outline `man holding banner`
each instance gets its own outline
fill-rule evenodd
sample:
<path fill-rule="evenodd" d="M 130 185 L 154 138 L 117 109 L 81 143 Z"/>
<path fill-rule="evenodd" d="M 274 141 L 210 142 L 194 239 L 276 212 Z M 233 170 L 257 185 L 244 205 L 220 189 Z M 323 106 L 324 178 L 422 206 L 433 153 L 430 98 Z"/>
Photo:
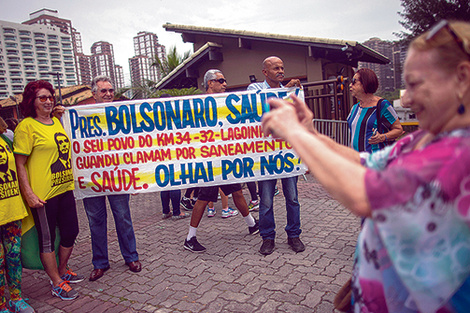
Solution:
<path fill-rule="evenodd" d="M 259 214 L 259 222 L 260 234 L 264 240 L 259 252 L 264 255 L 269 255 L 274 251 L 275 243 L 275 225 L 273 205 L 273 201 L 277 179 L 258 181 L 260 195 Z M 300 205 L 298 201 L 298 197 L 297 184 L 298 176 L 282 178 L 283 193 L 286 201 L 287 219 L 287 224 L 285 228 L 288 236 L 288 243 L 294 252 L 299 252 L 305 251 L 305 247 L 299 237 L 301 232 L 300 225 Z M 264 59 L 262 72 L 265 77 L 265 81 L 261 83 L 253 83 L 248 86 L 247 90 L 252 91 L 274 88 L 292 87 L 296 86 L 301 88 L 299 79 L 293 79 L 285 86 L 281 85 L 284 78 L 284 65 L 282 60 L 276 56 L 272 56 Z"/>
<path fill-rule="evenodd" d="M 94 281 L 102 277 L 110 267 L 108 257 L 107 230 L 106 196 L 95 196 L 83 199 L 84 206 L 88 219 L 91 233 L 93 258 L 92 261 L 94 268 L 90 275 L 89 280 Z M 121 253 L 127 265 L 132 272 L 140 272 L 142 267 L 136 249 L 136 241 L 131 218 L 129 203 L 130 198 L 129 194 L 115 194 L 107 196 L 115 221 L 117 235 Z M 94 78 L 92 85 L 92 92 L 95 99 L 96 103 L 111 103 L 114 99 L 114 90 L 111 80 L 105 76 L 99 76 Z"/>
<path fill-rule="evenodd" d="M 201 187 L 199 190 L 198 197 L 193 209 L 191 219 L 188 235 L 184 243 L 184 248 L 192 252 L 203 252 L 207 249 L 199 243 L 196 238 L 196 234 L 197 228 L 204 213 L 206 207 L 209 202 L 217 202 L 219 186 L 211 186 L 209 187 Z M 255 234 L 259 232 L 258 222 L 254 219 L 249 211 L 248 206 L 242 192 L 242 185 L 236 182 L 235 184 L 221 185 L 220 188 L 227 196 L 232 194 L 235 205 L 244 218 L 246 223 L 248 226 L 250 234 Z M 220 93 L 224 93 L 227 85 L 226 80 L 222 72 L 216 69 L 211 69 L 206 72 L 204 76 L 204 85 L 208 94 Z"/>

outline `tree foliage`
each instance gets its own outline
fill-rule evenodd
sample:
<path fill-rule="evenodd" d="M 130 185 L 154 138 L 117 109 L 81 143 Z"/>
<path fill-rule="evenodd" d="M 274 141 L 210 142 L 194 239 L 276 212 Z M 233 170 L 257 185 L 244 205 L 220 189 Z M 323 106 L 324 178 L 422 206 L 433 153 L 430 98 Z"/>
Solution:
<path fill-rule="evenodd" d="M 187 51 L 182 55 L 179 54 L 177 50 L 176 46 L 171 46 L 173 47 L 170 47 L 165 59 L 164 60 L 160 60 L 157 55 L 154 57 L 154 61 L 151 66 L 155 66 L 159 68 L 164 77 L 166 76 L 191 55 L 191 51 Z"/>
<path fill-rule="evenodd" d="M 403 12 L 397 13 L 404 19 L 399 22 L 408 32 L 401 32 L 396 35 L 407 43 L 414 38 L 427 30 L 442 19 L 455 20 L 470 21 L 470 5 L 469 0 L 401 0 L 401 4 L 403 8 Z"/>

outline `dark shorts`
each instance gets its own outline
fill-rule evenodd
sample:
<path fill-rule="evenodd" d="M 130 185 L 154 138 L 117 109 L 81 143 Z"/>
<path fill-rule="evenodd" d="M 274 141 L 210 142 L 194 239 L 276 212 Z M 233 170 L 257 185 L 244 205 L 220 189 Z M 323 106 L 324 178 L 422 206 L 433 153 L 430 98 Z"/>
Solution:
<path fill-rule="evenodd" d="M 218 193 L 219 187 L 224 193 L 224 194 L 228 196 L 228 195 L 233 193 L 242 189 L 242 185 L 238 183 L 234 184 L 232 184 L 219 186 L 201 187 L 199 190 L 198 196 L 198 200 L 206 201 L 217 202 L 218 198 Z"/>

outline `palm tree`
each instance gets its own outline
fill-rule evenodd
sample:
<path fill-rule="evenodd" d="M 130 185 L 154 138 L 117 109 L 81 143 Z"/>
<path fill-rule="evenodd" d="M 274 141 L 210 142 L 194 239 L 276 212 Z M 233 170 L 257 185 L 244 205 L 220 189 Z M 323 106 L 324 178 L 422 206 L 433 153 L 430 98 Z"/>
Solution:
<path fill-rule="evenodd" d="M 173 97 L 179 96 L 200 94 L 203 92 L 202 91 L 194 87 L 190 87 L 192 88 L 184 88 L 176 89 L 178 88 L 169 89 L 165 89 L 159 90 L 150 95 L 150 98 L 158 98 L 163 94 L 168 94 Z"/>
<path fill-rule="evenodd" d="M 155 66 L 159 68 L 160 72 L 162 73 L 162 77 L 165 77 L 167 75 L 185 60 L 190 57 L 191 53 L 190 49 L 183 54 L 184 55 L 180 55 L 177 50 L 176 46 L 170 47 L 165 59 L 160 60 L 156 54 L 154 57 L 154 62 L 150 66 Z"/>

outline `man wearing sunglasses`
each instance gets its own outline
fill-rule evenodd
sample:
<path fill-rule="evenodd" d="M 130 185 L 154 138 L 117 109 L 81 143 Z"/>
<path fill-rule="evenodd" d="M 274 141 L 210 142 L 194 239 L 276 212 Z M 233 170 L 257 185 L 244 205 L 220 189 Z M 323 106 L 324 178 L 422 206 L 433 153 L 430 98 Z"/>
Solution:
<path fill-rule="evenodd" d="M 83 199 L 84 206 L 88 219 L 90 228 L 92 243 L 92 250 L 93 256 L 92 261 L 94 268 L 90 275 L 89 280 L 94 281 L 102 277 L 106 271 L 110 268 L 108 257 L 107 236 L 107 225 L 106 198 L 107 196 L 114 218 L 118 240 L 121 252 L 126 264 L 132 272 L 140 272 L 142 268 L 136 248 L 136 241 L 131 218 L 129 203 L 130 198 L 129 194 L 118 194 L 114 195 L 91 197 Z M 114 89 L 110 78 L 103 76 L 94 77 L 92 84 L 92 92 L 96 103 L 111 103 L 114 99 Z"/>
<path fill-rule="evenodd" d="M 260 234 L 263 239 L 263 243 L 259 251 L 262 255 L 269 255 L 274 251 L 275 245 L 275 224 L 273 204 L 277 179 L 258 181 L 260 197 L 259 210 L 259 228 Z M 300 205 L 298 199 L 298 194 L 297 185 L 298 177 L 281 178 L 284 197 L 285 197 L 287 214 L 287 225 L 285 228 L 288 238 L 288 243 L 294 252 L 299 252 L 305 251 L 305 247 L 299 237 L 301 232 L 300 225 Z M 262 66 L 262 72 L 265 77 L 265 81 L 261 83 L 253 83 L 248 86 L 247 90 L 260 90 L 272 88 L 294 87 L 295 86 L 300 87 L 300 79 L 292 79 L 285 86 L 281 85 L 285 77 L 283 61 L 279 57 L 271 56 L 264 60 Z"/>
<path fill-rule="evenodd" d="M 221 189 L 226 196 L 232 194 L 235 205 L 242 215 L 248 227 L 249 234 L 254 234 L 258 233 L 258 222 L 254 219 L 249 211 L 248 206 L 244 197 L 241 184 L 235 183 L 236 184 L 231 184 L 219 186 L 201 187 L 198 193 L 198 197 L 192 212 L 189 231 L 184 243 L 184 248 L 190 251 L 199 253 L 203 252 L 207 249 L 199 243 L 196 238 L 196 234 L 197 228 L 204 213 L 206 207 L 209 202 L 217 202 L 218 198 L 218 190 Z M 204 84 L 207 94 L 221 93 L 225 92 L 227 86 L 227 82 L 222 72 L 216 69 L 211 69 L 206 72 L 204 76 Z"/>

